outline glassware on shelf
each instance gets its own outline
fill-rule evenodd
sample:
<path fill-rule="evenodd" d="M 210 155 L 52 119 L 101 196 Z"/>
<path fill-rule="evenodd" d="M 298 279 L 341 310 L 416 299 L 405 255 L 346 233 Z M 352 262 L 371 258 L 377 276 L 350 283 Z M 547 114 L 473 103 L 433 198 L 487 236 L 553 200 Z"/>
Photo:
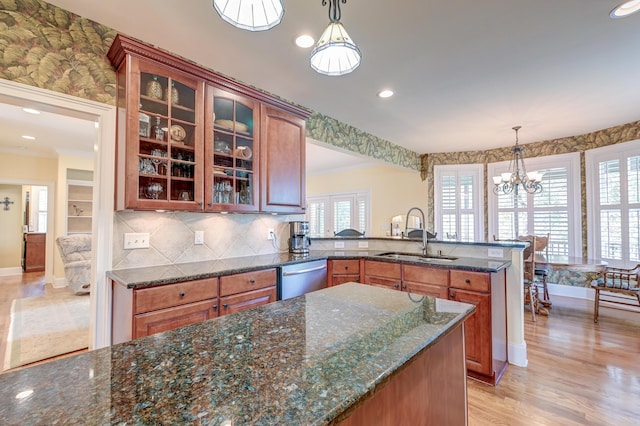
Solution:
<path fill-rule="evenodd" d="M 143 137 L 148 138 L 150 135 L 150 117 L 149 115 L 142 112 L 140 112 L 139 115 L 139 135 Z"/>
<path fill-rule="evenodd" d="M 156 182 L 152 182 L 147 185 L 144 192 L 145 196 L 150 199 L 159 199 L 162 194 L 164 191 L 162 184 Z"/>
<path fill-rule="evenodd" d="M 161 124 L 161 119 L 160 117 L 156 117 L 156 121 L 154 125 L 151 128 L 151 137 L 157 140 L 165 141 L 165 132 L 162 127 Z"/>
<path fill-rule="evenodd" d="M 146 89 L 146 95 L 150 98 L 162 100 L 163 96 L 163 91 L 161 83 L 158 81 L 158 77 L 154 74 L 152 78 L 147 84 Z"/>

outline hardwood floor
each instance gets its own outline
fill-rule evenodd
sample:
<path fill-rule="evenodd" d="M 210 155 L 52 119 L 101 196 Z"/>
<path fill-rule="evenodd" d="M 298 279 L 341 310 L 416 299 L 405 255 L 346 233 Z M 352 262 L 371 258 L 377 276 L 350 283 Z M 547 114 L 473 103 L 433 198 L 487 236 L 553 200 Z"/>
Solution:
<path fill-rule="evenodd" d="M 593 302 L 575 299 L 552 296 L 553 306 L 548 316 L 538 316 L 538 321 L 534 323 L 529 315 L 525 315 L 525 334 L 529 363 L 527 369 L 510 365 L 500 383 L 496 388 L 468 379 L 468 409 L 469 425 L 640 425 L 640 314 L 602 308 L 598 324 L 593 323 Z"/>
<path fill-rule="evenodd" d="M 2 338 L 0 341 L 0 369 L 3 364 L 6 348 L 6 343 L 10 325 L 10 316 L 12 301 L 15 299 L 69 291 L 66 287 L 57 289 L 45 284 L 44 275 L 42 272 L 29 272 L 18 275 L 0 277 L 0 335 Z M 60 357 L 56 357 L 42 361 L 45 362 Z"/>

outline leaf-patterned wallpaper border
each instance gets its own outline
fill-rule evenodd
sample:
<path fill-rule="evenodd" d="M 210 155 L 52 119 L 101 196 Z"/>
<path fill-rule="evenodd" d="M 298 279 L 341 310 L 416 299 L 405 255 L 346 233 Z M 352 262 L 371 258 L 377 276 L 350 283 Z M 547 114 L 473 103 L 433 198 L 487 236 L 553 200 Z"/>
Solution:
<path fill-rule="evenodd" d="M 115 71 L 107 59 L 106 54 L 117 32 L 111 28 L 79 16 L 58 7 L 39 0 L 0 0 L 0 78 L 108 104 L 115 105 Z M 307 122 L 307 136 L 351 151 L 414 170 L 420 171 L 420 158 L 419 154 L 359 130 L 351 126 L 319 113 L 313 113 Z"/>

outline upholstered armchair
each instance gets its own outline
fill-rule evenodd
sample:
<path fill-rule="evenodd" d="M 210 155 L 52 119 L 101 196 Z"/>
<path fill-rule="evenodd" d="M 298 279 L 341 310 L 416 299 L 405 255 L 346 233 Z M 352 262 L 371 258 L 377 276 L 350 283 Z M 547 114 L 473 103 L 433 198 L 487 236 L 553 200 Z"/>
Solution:
<path fill-rule="evenodd" d="M 91 243 L 91 236 L 87 234 L 76 234 L 72 235 L 58 237 L 56 241 L 64 266 L 65 276 L 69 287 L 77 294 L 89 293 L 91 285 L 91 262 L 92 258 Z"/>

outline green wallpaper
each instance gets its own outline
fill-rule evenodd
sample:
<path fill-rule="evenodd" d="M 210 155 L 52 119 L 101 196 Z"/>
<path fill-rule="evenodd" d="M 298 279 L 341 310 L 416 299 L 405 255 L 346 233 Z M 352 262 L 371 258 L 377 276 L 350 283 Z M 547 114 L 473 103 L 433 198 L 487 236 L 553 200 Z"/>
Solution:
<path fill-rule="evenodd" d="M 108 50 L 116 34 L 115 30 L 39 0 L 0 0 L 0 78 L 43 88 L 108 104 L 115 105 L 115 73 L 106 56 Z M 410 169 L 420 170 L 419 154 L 398 146 L 319 113 L 314 113 L 307 122 L 307 135 L 317 140 Z"/>

